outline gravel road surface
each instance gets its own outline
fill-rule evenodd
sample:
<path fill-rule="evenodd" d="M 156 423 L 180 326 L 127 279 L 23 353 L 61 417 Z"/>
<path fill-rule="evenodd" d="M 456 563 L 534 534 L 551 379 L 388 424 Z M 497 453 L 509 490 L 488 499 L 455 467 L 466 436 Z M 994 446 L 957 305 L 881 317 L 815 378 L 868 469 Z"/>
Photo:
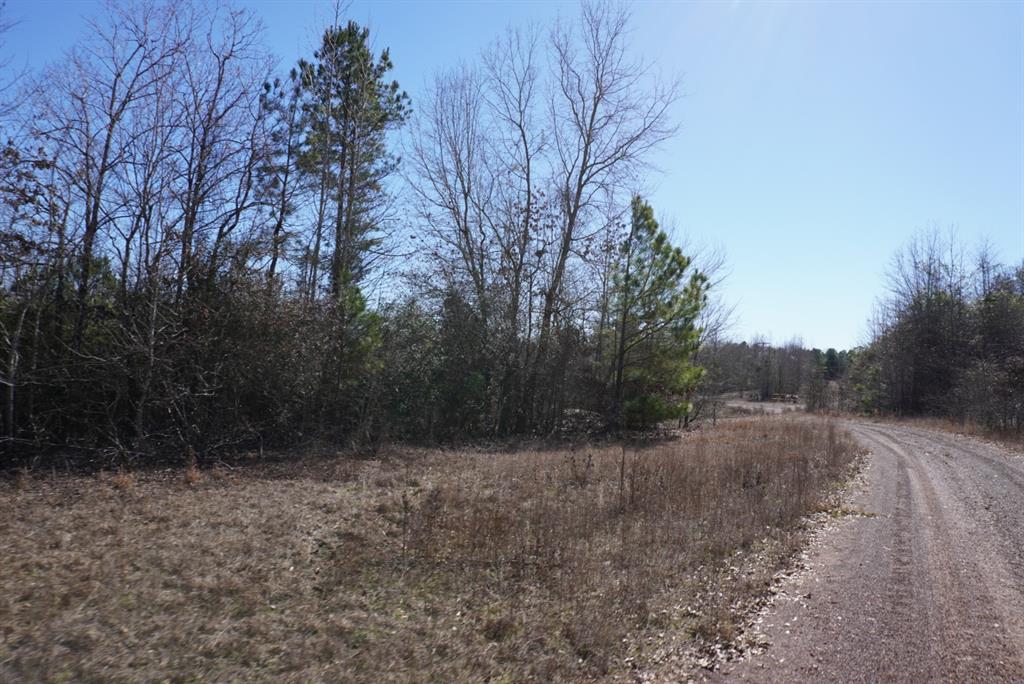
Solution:
<path fill-rule="evenodd" d="M 800 682 L 1024 682 L 1024 457 L 977 440 L 938 431 L 876 423 L 850 422 L 847 427 L 871 451 L 862 487 L 854 495 L 850 506 L 856 512 L 822 537 L 809 553 L 809 569 L 798 576 L 762 616 L 761 628 L 769 644 L 766 652 L 738 663 L 727 664 L 711 678 L 717 681 Z"/>

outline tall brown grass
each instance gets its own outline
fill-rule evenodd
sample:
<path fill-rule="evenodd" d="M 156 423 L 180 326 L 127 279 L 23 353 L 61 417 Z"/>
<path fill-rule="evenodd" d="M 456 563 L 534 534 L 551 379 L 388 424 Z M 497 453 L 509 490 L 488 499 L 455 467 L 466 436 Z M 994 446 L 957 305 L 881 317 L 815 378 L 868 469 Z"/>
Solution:
<path fill-rule="evenodd" d="M 852 441 L 831 423 L 800 418 L 741 420 L 724 423 L 717 430 L 689 436 L 681 441 L 643 448 L 618 447 L 497 454 L 449 453 L 435 460 L 414 487 L 395 494 L 390 509 L 402 539 L 399 563 L 406 576 L 455 575 L 486 593 L 496 592 L 512 603 L 522 592 L 534 592 L 534 610 L 563 615 L 561 632 L 578 661 L 604 673 L 626 634 L 648 626 L 657 598 L 692 581 L 694 573 L 733 554 L 773 538 L 786 537 L 807 513 L 834 506 L 835 487 L 857 453 Z M 719 605 L 689 628 L 702 637 L 728 637 L 733 627 Z M 516 629 L 514 622 L 488 622 L 481 628 L 487 639 L 529 639 L 531 617 L 525 615 Z"/>
<path fill-rule="evenodd" d="M 23 477 L 0 489 L 0 534 L 8 544 L 7 561 L 0 568 L 0 679 L 36 681 L 161 681 L 165 679 L 235 681 L 552 681 L 629 678 L 631 669 L 675 634 L 690 643 L 727 639 L 735 633 L 737 604 L 764 590 L 778 564 L 798 547 L 803 514 L 834 506 L 835 486 L 856 454 L 847 434 L 811 416 L 724 420 L 717 429 L 649 447 L 610 447 L 504 453 L 398 450 L 365 460 L 318 457 L 235 467 L 229 474 L 182 478 L 180 469 L 119 474 L 99 488 L 88 477 Z"/>

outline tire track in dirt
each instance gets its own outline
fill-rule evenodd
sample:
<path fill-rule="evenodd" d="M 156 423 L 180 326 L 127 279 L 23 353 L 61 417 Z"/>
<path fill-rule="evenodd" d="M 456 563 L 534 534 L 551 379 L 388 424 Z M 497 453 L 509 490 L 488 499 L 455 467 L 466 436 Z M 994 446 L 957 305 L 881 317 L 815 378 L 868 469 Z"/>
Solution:
<path fill-rule="evenodd" d="M 994 548 L 985 532 L 973 523 L 970 512 L 954 494 L 964 491 L 958 487 L 949 488 L 948 484 L 955 476 L 947 471 L 939 478 L 926 466 L 929 462 L 909 455 L 906 449 L 914 449 L 915 442 L 890 431 L 875 432 L 887 442 L 914 474 L 918 487 L 916 501 L 920 502 L 920 512 L 931 524 L 923 525 L 919 532 L 927 549 L 928 575 L 931 579 L 929 604 L 938 617 L 933 622 L 940 626 L 938 648 L 933 650 L 941 667 L 943 677 L 969 682 L 977 668 L 978 644 L 987 638 L 1000 643 L 995 652 L 1013 650 L 1009 639 L 1018 638 L 1018 643 L 1024 643 L 1024 635 L 1007 633 L 999 628 L 1014 618 L 1004 610 L 1005 602 L 999 595 L 998 587 L 1007 581 L 1008 573 L 1003 558 Z M 948 554 L 944 543 L 951 536 L 970 541 L 983 547 L 975 558 Z M 992 673 L 1004 678 L 1014 675 L 997 660 Z M 971 610 L 974 624 L 964 624 L 960 618 L 965 607 Z M 978 558 L 996 562 L 989 566 L 979 565 Z M 949 471 L 942 462 L 931 464 L 940 470 Z M 923 456 L 934 456 L 933 452 L 923 451 Z"/>
<path fill-rule="evenodd" d="M 850 506 L 868 515 L 849 517 L 810 551 L 809 571 L 800 575 L 765 615 L 765 633 L 772 644 L 766 653 L 725 667 L 710 678 L 719 681 L 910 681 L 1019 682 L 1024 680 L 1024 462 L 976 440 L 916 428 L 851 421 L 847 427 L 870 451 L 864 486 L 851 497 Z"/>

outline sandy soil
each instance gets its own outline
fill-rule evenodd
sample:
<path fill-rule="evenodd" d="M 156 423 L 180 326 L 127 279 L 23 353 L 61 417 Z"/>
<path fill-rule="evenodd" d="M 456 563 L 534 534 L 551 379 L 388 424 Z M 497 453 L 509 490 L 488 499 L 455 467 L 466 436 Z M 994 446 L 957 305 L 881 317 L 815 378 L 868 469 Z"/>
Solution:
<path fill-rule="evenodd" d="M 767 650 L 744 661 L 727 664 L 712 676 L 714 681 L 825 682 L 1024 681 L 1024 457 L 976 439 L 923 429 L 854 421 L 848 427 L 871 452 L 862 482 L 850 504 L 853 514 L 819 538 L 807 555 L 808 570 L 795 575 L 773 604 L 754 621 Z"/>

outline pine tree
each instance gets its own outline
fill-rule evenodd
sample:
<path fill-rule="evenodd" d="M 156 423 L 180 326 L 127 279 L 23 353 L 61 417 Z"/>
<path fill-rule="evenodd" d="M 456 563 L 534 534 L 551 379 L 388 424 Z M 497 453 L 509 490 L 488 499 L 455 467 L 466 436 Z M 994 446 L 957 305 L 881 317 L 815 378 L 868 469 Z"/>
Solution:
<path fill-rule="evenodd" d="M 299 67 L 307 99 L 305 106 L 309 124 L 304 152 L 301 161 L 307 172 L 320 177 L 323 205 L 330 204 L 333 210 L 322 219 L 333 222 L 333 252 L 330 265 L 330 288 L 333 299 L 340 304 L 353 295 L 345 289 L 357 286 L 365 274 L 368 254 L 380 242 L 378 221 L 381 208 L 387 204 L 383 181 L 396 169 L 397 159 L 387 151 L 386 136 L 389 130 L 404 122 L 409 112 L 409 100 L 396 81 L 386 82 L 384 77 L 393 67 L 387 48 L 376 58 L 369 47 L 369 30 L 351 21 L 346 25 L 327 28 L 313 62 L 301 61 Z"/>
<path fill-rule="evenodd" d="M 316 190 L 315 225 L 304 278 L 309 298 L 316 299 L 322 249 L 331 246 L 329 268 L 330 350 L 321 380 L 328 410 L 323 418 L 334 426 L 363 429 L 368 413 L 364 382 L 369 376 L 380 334 L 380 318 L 369 310 L 360 286 L 382 244 L 382 223 L 390 202 L 384 184 L 399 162 L 387 149 L 387 134 L 406 119 L 409 109 L 408 98 L 396 82 L 384 79 L 393 66 L 387 49 L 375 56 L 369 45 L 369 30 L 351 21 L 345 25 L 328 27 L 312 62 L 299 62 L 306 132 L 298 164 Z"/>
<path fill-rule="evenodd" d="M 617 428 L 627 424 L 647 425 L 657 421 L 684 415 L 689 409 L 689 397 L 701 376 L 701 369 L 692 363 L 699 344 L 698 316 L 707 299 L 708 280 L 703 274 L 691 267 L 691 262 L 658 226 L 651 207 L 639 197 L 634 197 L 629 233 L 622 245 L 618 270 L 615 277 L 614 307 L 616 320 L 615 347 L 611 386 L 610 426 Z"/>
<path fill-rule="evenodd" d="M 272 83 L 265 83 L 261 105 L 268 114 L 269 133 L 267 158 L 261 170 L 261 189 L 263 202 L 270 208 L 270 257 L 267 279 L 271 289 L 277 285 L 278 269 L 290 237 L 287 222 L 297 208 L 298 198 L 303 187 L 303 181 L 298 166 L 302 150 L 303 136 L 306 121 L 302 111 L 302 86 L 299 70 L 292 69 L 286 81 L 276 80 Z"/>

